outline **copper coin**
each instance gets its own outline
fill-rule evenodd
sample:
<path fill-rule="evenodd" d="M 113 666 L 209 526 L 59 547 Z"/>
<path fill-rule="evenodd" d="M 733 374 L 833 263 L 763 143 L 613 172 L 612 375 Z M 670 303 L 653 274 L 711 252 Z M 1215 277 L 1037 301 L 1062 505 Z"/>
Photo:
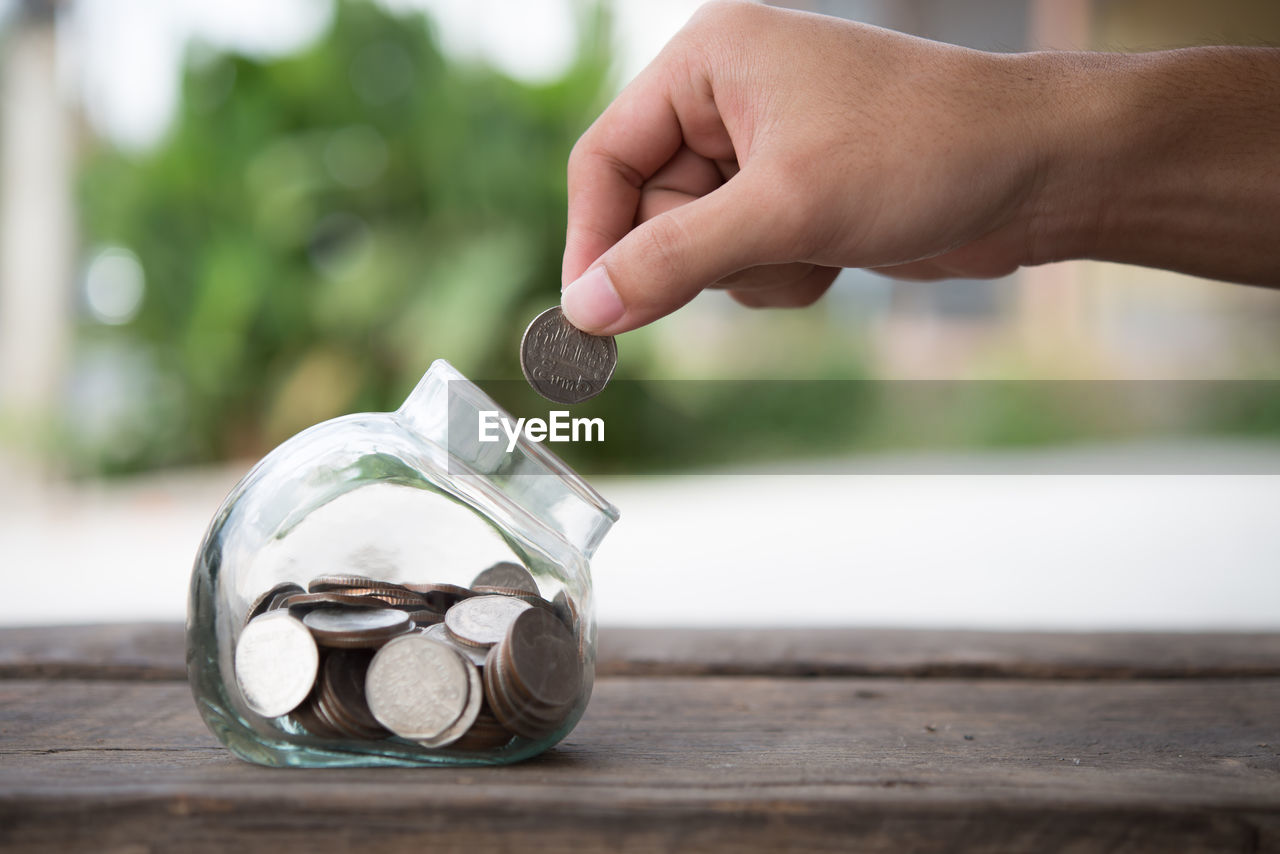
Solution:
<path fill-rule="evenodd" d="M 342 574 L 338 575 L 323 575 L 313 578 L 308 585 L 308 592 L 314 593 L 329 592 L 344 592 L 349 588 L 360 588 L 372 586 L 381 583 L 365 576 L 350 574 Z"/>
<path fill-rule="evenodd" d="M 346 648 L 374 648 L 382 646 L 388 640 L 411 630 L 412 624 L 407 614 L 398 610 L 387 608 L 339 608 L 330 607 L 313 610 L 303 618 L 303 622 L 312 633 L 318 643 L 324 646 Z"/>
<path fill-rule="evenodd" d="M 537 582 L 527 568 L 520 564 L 508 561 L 497 563 L 478 574 L 471 584 L 473 590 L 479 587 L 491 587 L 513 589 L 528 593 L 538 594 L 539 590 Z"/>

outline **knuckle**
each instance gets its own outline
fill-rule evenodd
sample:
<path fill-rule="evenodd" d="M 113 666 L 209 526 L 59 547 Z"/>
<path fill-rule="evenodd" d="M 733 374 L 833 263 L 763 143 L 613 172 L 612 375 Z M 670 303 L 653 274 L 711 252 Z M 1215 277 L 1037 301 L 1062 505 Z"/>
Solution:
<path fill-rule="evenodd" d="M 742 0 L 710 0 L 697 9 L 691 19 L 691 24 L 718 27 L 728 22 L 740 20 L 745 16 L 752 13 L 756 4 Z"/>
<path fill-rule="evenodd" d="M 640 248 L 642 265 L 655 278 L 664 282 L 673 282 L 679 280 L 684 272 L 686 266 L 683 260 L 688 241 L 688 234 L 677 218 L 668 213 L 654 218 L 647 223 L 643 231 L 643 242 Z"/>

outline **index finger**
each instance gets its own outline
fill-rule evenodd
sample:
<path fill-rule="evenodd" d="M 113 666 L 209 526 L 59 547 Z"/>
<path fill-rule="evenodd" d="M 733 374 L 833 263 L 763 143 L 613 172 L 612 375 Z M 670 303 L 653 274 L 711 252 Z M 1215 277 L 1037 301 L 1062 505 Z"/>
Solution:
<path fill-rule="evenodd" d="M 572 282 L 634 226 L 644 182 L 659 170 L 681 147 L 683 135 L 678 115 L 673 105 L 666 75 L 657 69 L 661 56 L 623 91 L 581 137 L 570 155 L 567 171 L 568 207 L 566 245 L 562 268 L 562 285 Z"/>

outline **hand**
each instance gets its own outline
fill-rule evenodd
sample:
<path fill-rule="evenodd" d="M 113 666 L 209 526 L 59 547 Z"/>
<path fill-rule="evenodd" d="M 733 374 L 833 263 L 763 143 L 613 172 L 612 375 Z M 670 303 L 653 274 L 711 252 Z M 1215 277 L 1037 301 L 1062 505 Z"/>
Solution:
<path fill-rule="evenodd" d="M 860 266 L 914 279 L 1000 276 L 1032 260 L 1031 207 L 1041 170 L 1034 90 L 1019 76 L 1017 58 L 976 52 L 828 17 L 738 3 L 717 3 L 705 6 L 583 135 L 568 161 L 569 221 L 563 269 L 565 313 L 587 331 L 610 334 L 638 327 L 683 306 L 703 288 L 722 287 L 750 306 L 804 306 L 821 297 L 841 267 Z"/>
<path fill-rule="evenodd" d="M 568 229 L 562 274 L 565 315 L 583 330 L 609 335 L 639 327 L 682 306 L 704 288 L 721 287 L 749 306 L 804 306 L 821 297 L 841 267 L 866 267 L 900 278 L 995 277 L 1028 265 L 1069 258 L 1091 258 L 1149 265 L 1236 282 L 1280 286 L 1280 253 L 1274 252 L 1275 223 L 1280 221 L 1280 48 L 1202 48 L 1133 55 L 1086 53 L 990 54 L 941 44 L 839 19 L 735 2 L 717 2 L 704 7 L 584 134 L 570 156 Z"/>

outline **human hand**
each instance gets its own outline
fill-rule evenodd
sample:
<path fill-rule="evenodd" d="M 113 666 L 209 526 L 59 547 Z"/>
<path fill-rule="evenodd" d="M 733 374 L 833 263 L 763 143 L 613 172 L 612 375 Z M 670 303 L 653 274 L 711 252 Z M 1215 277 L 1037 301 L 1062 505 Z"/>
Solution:
<path fill-rule="evenodd" d="M 568 161 L 569 215 L 563 270 L 565 312 L 572 322 L 591 333 L 612 334 L 636 328 L 675 310 L 707 287 L 727 288 L 737 300 L 751 306 L 806 306 L 821 297 L 841 267 L 869 267 L 903 278 L 998 277 L 1035 260 L 1035 200 L 1044 170 L 1042 100 L 1016 56 L 981 53 L 833 18 L 741 3 L 713 3 L 703 8 L 583 135 Z"/>

